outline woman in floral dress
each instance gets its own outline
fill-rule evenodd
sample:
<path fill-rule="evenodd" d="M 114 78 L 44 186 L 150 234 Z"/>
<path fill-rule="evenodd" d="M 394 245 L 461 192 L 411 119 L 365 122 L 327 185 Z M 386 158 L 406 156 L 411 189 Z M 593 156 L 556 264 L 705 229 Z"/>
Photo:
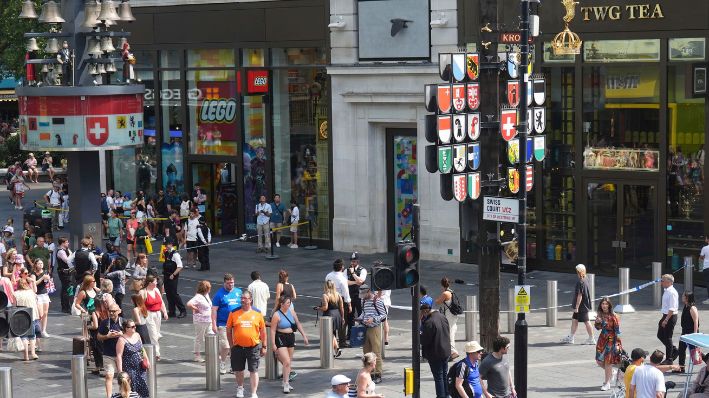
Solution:
<path fill-rule="evenodd" d="M 613 306 L 610 300 L 606 296 L 600 301 L 595 322 L 595 328 L 600 331 L 596 347 L 596 361 L 599 367 L 603 368 L 605 372 L 604 382 L 601 387 L 602 391 L 609 390 L 614 371 L 613 366 L 619 364 L 621 359 L 619 354 L 622 350 L 622 345 L 620 337 L 620 321 L 617 315 L 613 311 Z"/>
<path fill-rule="evenodd" d="M 118 339 L 116 346 L 116 363 L 118 373 L 125 371 L 130 376 L 131 384 L 131 389 L 139 394 L 141 398 L 149 397 L 149 392 L 147 384 L 147 379 L 146 370 L 141 367 L 143 352 L 143 348 L 140 336 L 136 331 L 136 323 L 132 320 L 127 320 L 123 325 L 123 336 Z"/>

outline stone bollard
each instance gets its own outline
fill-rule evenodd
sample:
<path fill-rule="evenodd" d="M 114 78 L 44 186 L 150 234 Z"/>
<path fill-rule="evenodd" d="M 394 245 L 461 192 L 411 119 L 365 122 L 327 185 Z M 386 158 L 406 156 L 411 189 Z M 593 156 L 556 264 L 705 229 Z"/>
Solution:
<path fill-rule="evenodd" d="M 546 307 L 547 305 L 546 314 L 546 326 L 551 327 L 557 326 L 558 311 L 557 307 L 558 303 L 558 298 L 557 281 L 551 280 L 547 282 L 547 298 Z"/>
<path fill-rule="evenodd" d="M 220 391 L 219 359 L 218 335 L 214 334 L 208 334 L 205 336 L 206 382 L 206 387 L 208 391 Z"/>
<path fill-rule="evenodd" d="M 332 369 L 334 366 L 334 361 L 332 341 L 333 337 L 333 328 L 332 317 L 328 316 L 324 316 L 320 318 L 320 360 L 322 369 Z"/>
<path fill-rule="evenodd" d="M 476 329 L 478 312 L 477 303 L 477 296 L 471 295 L 473 296 L 466 296 L 465 326 L 465 331 L 466 341 L 476 340 L 475 335 L 476 337 L 477 331 Z"/>

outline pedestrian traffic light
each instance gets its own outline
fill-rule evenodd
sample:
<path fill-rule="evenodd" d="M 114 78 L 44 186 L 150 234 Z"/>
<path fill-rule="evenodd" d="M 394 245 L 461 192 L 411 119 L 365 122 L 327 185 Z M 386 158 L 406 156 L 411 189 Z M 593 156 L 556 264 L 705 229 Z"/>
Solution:
<path fill-rule="evenodd" d="M 380 261 L 378 261 L 373 264 L 371 275 L 372 286 L 373 290 L 391 290 L 396 289 L 395 276 L 393 266 L 384 264 Z"/>
<path fill-rule="evenodd" d="M 396 284 L 396 288 L 399 289 L 409 288 L 417 284 L 419 280 L 419 275 L 417 266 L 419 258 L 419 252 L 417 246 L 413 243 L 399 243 L 396 248 L 395 261 Z"/>

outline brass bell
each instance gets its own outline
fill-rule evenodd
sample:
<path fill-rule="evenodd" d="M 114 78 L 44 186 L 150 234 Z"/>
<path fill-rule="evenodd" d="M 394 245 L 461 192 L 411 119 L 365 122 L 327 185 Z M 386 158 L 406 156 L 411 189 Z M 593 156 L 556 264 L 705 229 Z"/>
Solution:
<path fill-rule="evenodd" d="M 98 66 L 97 70 L 98 74 L 105 74 L 107 72 L 105 66 L 105 64 L 101 63 L 102 64 L 98 64 Z"/>
<path fill-rule="evenodd" d="M 118 12 L 121 21 L 129 22 L 133 22 L 137 19 L 133 16 L 129 0 L 123 0 L 121 4 L 120 4 L 118 8 Z"/>
<path fill-rule="evenodd" d="M 98 25 L 100 22 L 97 18 L 100 12 L 100 4 L 95 0 L 87 0 L 85 3 L 84 10 L 85 18 L 82 26 L 88 28 L 92 28 Z"/>
<path fill-rule="evenodd" d="M 45 47 L 44 51 L 47 53 L 54 54 L 58 53 L 60 49 L 59 46 L 59 42 L 57 38 L 49 38 Z"/>
<path fill-rule="evenodd" d="M 61 17 L 61 10 L 59 4 L 53 0 L 50 0 L 42 5 L 42 9 L 41 13 L 39 17 L 39 22 L 46 23 L 62 23 L 66 21 Z"/>
<path fill-rule="evenodd" d="M 26 47 L 27 51 L 31 52 L 35 51 L 39 51 L 39 46 L 38 48 L 37 42 L 35 38 L 29 38 L 27 42 L 27 46 Z"/>
<path fill-rule="evenodd" d="M 115 6 L 112 0 L 103 0 L 101 4 L 100 13 L 97 19 L 101 21 L 116 21 L 121 19 L 116 10 Z"/>
<path fill-rule="evenodd" d="M 101 46 L 100 43 L 98 39 L 92 37 L 88 40 L 87 45 L 87 53 L 90 55 L 100 56 L 104 52 L 101 50 Z"/>
<path fill-rule="evenodd" d="M 21 19 L 34 19 L 38 18 L 38 16 L 34 7 L 34 4 L 32 0 L 24 0 L 22 5 L 22 9 L 20 14 L 18 17 Z"/>
<path fill-rule="evenodd" d="M 116 50 L 116 49 L 113 44 L 112 39 L 112 38 L 107 36 L 101 38 L 100 47 L 103 52 L 112 52 Z"/>
<path fill-rule="evenodd" d="M 106 65 L 105 69 L 107 73 L 113 73 L 117 71 L 116 67 L 114 62 L 112 60 L 112 62 Z"/>
<path fill-rule="evenodd" d="M 88 70 L 89 74 L 94 75 L 99 75 L 97 65 L 92 63 L 91 65 L 90 63 Z"/>
<path fill-rule="evenodd" d="M 47 64 L 43 64 L 43 65 L 41 69 L 41 73 L 49 73 L 49 69 Z"/>

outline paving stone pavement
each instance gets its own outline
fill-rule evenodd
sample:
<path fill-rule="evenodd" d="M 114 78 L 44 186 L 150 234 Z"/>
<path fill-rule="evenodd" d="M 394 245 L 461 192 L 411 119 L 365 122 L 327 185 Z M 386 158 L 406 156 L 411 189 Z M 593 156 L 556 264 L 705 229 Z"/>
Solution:
<path fill-rule="evenodd" d="M 286 268 L 298 294 L 296 306 L 311 343 L 306 348 L 298 336 L 294 365 L 298 375 L 292 384 L 295 388 L 290 397 L 324 397 L 331 375 L 342 373 L 353 378 L 360 367 L 361 349 L 345 349 L 342 357 L 335 361 L 335 369 L 319 369 L 319 332 L 315 325 L 315 314 L 311 307 L 318 304 L 324 277 L 331 269 L 332 260 L 339 257 L 345 258 L 350 254 L 325 250 L 292 250 L 283 245 L 277 252 L 279 259 L 270 261 L 255 253 L 255 244 L 246 242 L 231 242 L 213 246 L 211 250 L 212 270 L 206 273 L 187 268 L 181 275 L 180 292 L 185 300 L 192 296 L 197 280 L 209 279 L 215 288 L 221 285 L 222 274 L 227 271 L 236 275 L 237 286 L 247 287 L 250 271 L 259 269 L 265 282 L 273 288 L 277 280 L 277 271 Z M 610 394 L 599 390 L 603 372 L 594 363 L 594 345 L 563 345 L 558 342 L 568 331 L 570 323 L 570 307 L 559 308 L 559 319 L 556 327 L 546 327 L 545 311 L 533 311 L 529 316 L 529 397 L 604 397 Z M 15 397 L 66 397 L 71 395 L 70 359 L 71 338 L 80 332 L 79 319 L 59 313 L 58 296 L 53 296 L 48 332 L 53 336 L 46 340 L 38 361 L 23 363 L 18 353 L 0 352 L 0 366 L 12 366 Z M 186 319 L 170 320 L 163 324 L 162 361 L 157 365 L 159 395 L 163 397 L 233 397 L 235 393 L 234 377 L 230 374 L 221 377 L 221 391 L 206 392 L 204 365 L 192 362 L 193 329 L 189 315 Z M 403 396 L 403 369 L 411 365 L 411 324 L 409 307 L 412 303 L 407 289 L 392 293 L 391 334 L 386 352 L 384 380 L 376 389 L 388 398 Z M 630 296 L 637 312 L 621 315 L 622 340 L 627 351 L 638 346 L 650 351 L 663 348 L 655 336 L 660 312 L 652 306 L 651 289 L 645 289 Z M 477 266 L 466 264 L 422 261 L 422 281 L 434 296 L 440 292 L 438 282 L 443 275 L 466 281 L 464 285 L 454 285 L 460 297 L 477 294 Z M 546 280 L 558 280 L 559 305 L 570 303 L 575 274 L 534 271 L 529 274 L 533 308 L 543 308 L 546 303 Z M 596 298 L 619 291 L 616 277 L 596 276 Z M 283 396 L 279 381 L 262 380 L 258 391 L 261 398 Z M 433 382 L 425 361 L 421 368 L 421 397 L 435 397 Z M 501 310 L 507 309 L 507 288 L 514 286 L 516 275 L 504 272 L 501 277 Z M 21 215 L 3 198 L 0 202 L 0 218 L 14 217 L 17 230 L 21 229 Z M 96 376 L 88 375 L 89 397 L 104 397 L 103 380 Z M 33 184 L 27 199 L 40 198 L 49 188 L 49 184 Z M 462 351 L 465 335 L 463 317 L 458 321 L 457 347 Z M 503 335 L 513 338 L 507 331 L 507 312 L 501 312 L 500 329 Z M 362 255 L 362 264 L 368 264 L 389 254 Z M 705 288 L 696 288 L 699 302 L 707 298 Z M 707 316 L 707 305 L 699 305 L 701 320 Z M 668 379 L 678 382 L 677 392 L 683 379 L 675 375 L 667 375 Z M 631 287 L 646 281 L 632 280 Z M 260 372 L 263 378 L 265 365 L 262 360 Z M 584 331 L 580 331 L 576 340 L 581 340 Z M 679 334 L 679 325 L 675 331 L 675 342 Z M 508 360 L 513 363 L 513 351 Z"/>

